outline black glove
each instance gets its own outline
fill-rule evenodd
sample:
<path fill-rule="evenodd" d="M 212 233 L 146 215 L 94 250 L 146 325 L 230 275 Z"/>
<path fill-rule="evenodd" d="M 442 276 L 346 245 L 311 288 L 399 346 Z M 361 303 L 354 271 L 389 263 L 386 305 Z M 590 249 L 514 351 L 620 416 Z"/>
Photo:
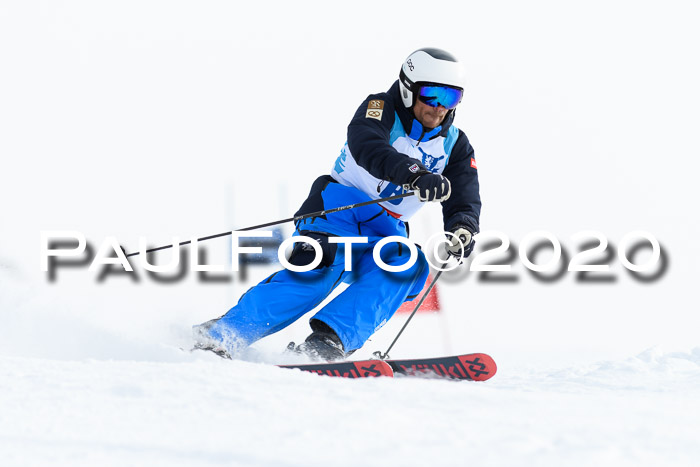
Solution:
<path fill-rule="evenodd" d="M 464 226 L 458 225 L 451 230 L 452 235 L 446 235 L 447 239 L 449 243 L 446 246 L 446 250 L 449 256 L 453 256 L 459 259 L 465 259 L 472 253 L 475 243 L 472 233 Z"/>
<path fill-rule="evenodd" d="M 451 184 L 447 178 L 438 174 L 429 173 L 427 174 L 420 175 L 412 181 L 410 185 L 412 189 L 417 191 L 418 198 L 422 201 L 436 201 L 441 202 L 447 200 L 451 193 Z"/>

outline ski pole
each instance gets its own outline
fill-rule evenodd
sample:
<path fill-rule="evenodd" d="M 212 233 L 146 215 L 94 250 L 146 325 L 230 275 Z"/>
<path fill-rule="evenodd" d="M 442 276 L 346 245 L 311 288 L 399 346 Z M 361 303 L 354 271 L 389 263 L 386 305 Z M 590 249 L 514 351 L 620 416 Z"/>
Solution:
<path fill-rule="evenodd" d="M 312 217 L 318 217 L 336 212 L 394 200 L 408 197 L 414 195 L 413 190 L 405 193 L 400 194 L 384 198 L 357 203 L 353 204 L 315 212 L 261 224 L 220 233 L 199 238 L 196 240 L 199 242 L 231 235 L 233 232 L 248 231 L 285 223 L 291 221 L 296 221 L 306 219 Z M 145 250 L 145 254 L 170 248 L 175 245 L 171 244 Z M 178 243 L 180 246 L 191 244 L 193 240 L 189 240 Z M 124 255 L 127 257 L 138 255 L 141 251 L 137 251 Z"/>
<path fill-rule="evenodd" d="M 389 352 L 393 347 L 411 320 L 425 300 L 429 293 L 432 289 L 441 275 L 444 270 L 440 269 L 435 276 L 431 282 L 418 303 L 412 312 L 409 316 L 401 329 L 398 333 L 389 347 L 383 355 L 379 350 L 372 354 L 382 360 L 386 360 L 389 356 Z"/>

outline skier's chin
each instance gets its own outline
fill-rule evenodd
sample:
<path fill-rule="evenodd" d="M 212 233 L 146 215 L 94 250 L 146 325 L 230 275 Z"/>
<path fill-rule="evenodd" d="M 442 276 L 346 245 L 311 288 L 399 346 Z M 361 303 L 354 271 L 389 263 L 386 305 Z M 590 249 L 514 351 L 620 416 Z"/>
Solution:
<path fill-rule="evenodd" d="M 424 124 L 424 128 L 425 126 L 427 130 L 432 130 L 436 128 L 440 123 L 442 119 L 438 118 L 440 117 L 437 117 L 433 118 L 425 118 L 426 122 Z"/>
<path fill-rule="evenodd" d="M 438 116 L 433 117 L 429 116 L 424 116 L 423 122 L 421 122 L 426 129 L 428 130 L 432 130 L 439 126 L 442 120 L 443 119 Z"/>
<path fill-rule="evenodd" d="M 425 129 L 432 130 L 437 127 L 441 124 L 443 120 L 445 115 L 436 110 L 432 111 L 423 111 L 419 116 L 418 114 L 418 119 Z"/>

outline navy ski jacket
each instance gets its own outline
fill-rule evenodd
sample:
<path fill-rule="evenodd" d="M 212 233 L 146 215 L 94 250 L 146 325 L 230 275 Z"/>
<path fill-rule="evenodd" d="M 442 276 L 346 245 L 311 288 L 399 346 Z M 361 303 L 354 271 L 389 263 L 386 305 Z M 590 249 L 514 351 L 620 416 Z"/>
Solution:
<path fill-rule="evenodd" d="M 442 203 L 444 229 L 451 232 L 458 226 L 464 226 L 473 233 L 478 233 L 481 204 L 474 151 L 465 133 L 452 125 L 454 118 L 454 109 L 448 112 L 441 126 L 431 130 L 424 128 L 410 110 L 406 109 L 401 99 L 398 81 L 387 92 L 370 95 L 359 107 L 348 127 L 347 142 L 335 164 L 330 177 L 324 176 L 324 183 L 314 183 L 319 189 L 312 188 L 310 195 L 296 215 L 323 209 L 319 191 L 329 180 L 357 188 L 373 199 L 383 198 L 401 192 L 403 185 L 408 184 L 421 174 L 440 173 L 451 181 L 451 196 Z M 406 219 L 422 205 L 415 197 L 398 200 L 396 206 L 381 204 L 388 211 Z"/>

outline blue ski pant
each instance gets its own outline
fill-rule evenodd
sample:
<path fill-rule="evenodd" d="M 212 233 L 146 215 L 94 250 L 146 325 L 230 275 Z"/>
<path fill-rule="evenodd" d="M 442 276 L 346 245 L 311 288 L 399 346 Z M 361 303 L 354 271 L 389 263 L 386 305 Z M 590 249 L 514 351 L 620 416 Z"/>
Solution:
<path fill-rule="evenodd" d="M 304 272 L 294 272 L 284 269 L 271 275 L 243 295 L 236 306 L 230 309 L 209 331 L 212 337 L 223 340 L 222 334 L 229 332 L 248 345 L 278 331 L 294 322 L 317 306 L 342 282 L 349 283 L 348 287 L 316 313 L 312 319 L 320 320 L 330 326 L 340 338 L 346 352 L 360 348 L 374 332 L 387 322 L 404 301 L 411 300 L 420 293 L 428 274 L 427 262 L 419 249 L 418 258 L 413 267 L 401 272 L 387 272 L 375 264 L 372 254 L 375 241 L 363 248 L 353 247 L 353 271 L 345 271 L 345 253 L 340 246 L 331 266 Z M 389 243 L 381 249 L 382 260 L 389 265 L 403 265 L 409 258 L 408 247 L 396 243 Z"/>
<path fill-rule="evenodd" d="M 285 269 L 274 273 L 246 292 L 232 308 L 209 328 L 210 336 L 222 342 L 230 335 L 248 345 L 289 325 L 319 305 L 342 282 L 349 286 L 317 312 L 312 318 L 322 321 L 333 329 L 341 340 L 346 352 L 361 348 L 372 334 L 387 322 L 403 302 L 414 299 L 423 288 L 429 272 L 428 264 L 421 250 L 417 249 L 416 262 L 404 272 L 386 272 L 374 261 L 373 252 L 376 243 L 389 234 L 405 236 L 405 225 L 384 212 L 380 206 L 374 204 L 371 211 L 353 210 L 341 211 L 324 219 L 318 219 L 311 225 L 296 225 L 300 234 L 312 230 L 343 236 L 352 236 L 343 226 L 363 224 L 369 243 L 351 245 L 353 270 L 345 271 L 345 258 L 348 253 L 341 244 L 324 267 L 304 272 L 295 272 Z M 409 247 L 397 242 L 390 242 L 382 247 L 380 256 L 384 263 L 394 266 L 407 264 L 410 256 Z M 348 190 L 360 191 L 334 183 L 322 192 L 326 208 L 347 204 Z"/>

